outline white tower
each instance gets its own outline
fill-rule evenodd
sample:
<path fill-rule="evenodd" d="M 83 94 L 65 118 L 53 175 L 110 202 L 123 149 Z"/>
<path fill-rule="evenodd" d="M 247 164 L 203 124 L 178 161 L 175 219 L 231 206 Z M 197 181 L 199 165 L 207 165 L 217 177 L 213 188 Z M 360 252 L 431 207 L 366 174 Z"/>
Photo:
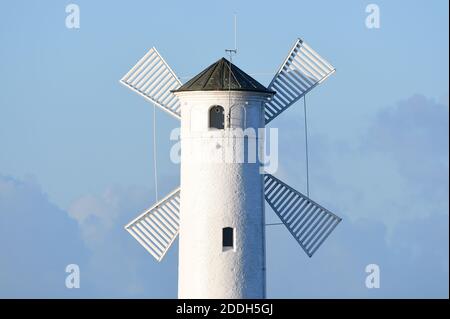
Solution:
<path fill-rule="evenodd" d="M 258 146 L 263 144 L 259 130 L 334 72 L 334 68 L 299 38 L 269 86 L 265 87 L 223 57 L 183 85 L 154 47 L 121 79 L 121 83 L 130 88 L 167 112 L 181 120 L 181 186 L 125 226 L 126 230 L 151 254 L 160 262 L 179 233 L 179 271 L 178 298 L 262 298 L 266 297 L 265 276 L 265 199 L 310 258 L 333 230 L 341 219 L 312 200 L 263 170 L 259 160 L 262 152 Z"/>
<path fill-rule="evenodd" d="M 181 186 L 183 193 L 181 200 L 181 215 L 179 249 L 179 298 L 265 298 L 264 210 L 263 177 L 259 160 L 248 160 L 248 147 L 257 147 L 258 141 L 248 141 L 248 139 L 258 139 L 257 135 L 252 133 L 264 126 L 264 104 L 273 93 L 226 60 L 222 58 L 174 92 L 181 104 Z"/>

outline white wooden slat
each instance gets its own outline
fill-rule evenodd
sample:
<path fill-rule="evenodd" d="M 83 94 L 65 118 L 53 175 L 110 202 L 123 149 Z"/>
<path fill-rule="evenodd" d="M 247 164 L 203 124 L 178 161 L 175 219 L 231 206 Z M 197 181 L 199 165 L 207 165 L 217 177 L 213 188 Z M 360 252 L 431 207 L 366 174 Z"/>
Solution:
<path fill-rule="evenodd" d="M 149 215 L 151 216 L 148 216 L 144 219 L 147 223 L 152 224 L 154 228 L 160 230 L 160 234 L 164 239 L 165 241 L 170 242 L 171 240 L 170 235 L 166 233 L 166 228 L 155 216 Z"/>
<path fill-rule="evenodd" d="M 161 254 L 160 250 L 156 247 L 155 247 L 151 241 L 141 230 L 138 226 L 134 226 L 136 227 L 132 227 L 132 231 L 138 236 L 134 236 L 135 238 L 139 238 L 140 240 L 139 242 L 153 255 L 159 255 Z M 143 241 L 145 244 L 144 246 L 142 243 Z"/>
<path fill-rule="evenodd" d="M 154 54 L 146 60 L 130 77 L 126 82 L 133 86 L 137 86 L 139 82 L 141 82 L 144 78 L 147 79 L 151 74 L 161 67 L 162 64 L 160 59 L 158 59 L 156 54 Z"/>
<path fill-rule="evenodd" d="M 164 245 L 170 242 L 170 238 L 167 237 L 164 231 L 164 229 L 161 229 L 157 224 L 152 221 L 152 219 L 147 217 L 141 220 L 141 224 L 148 230 L 158 235 L 157 238 L 158 242 L 162 243 Z"/>
<path fill-rule="evenodd" d="M 272 99 L 265 104 L 265 120 L 266 124 L 270 122 L 315 87 L 326 79 L 335 72 L 335 68 L 319 55 L 301 39 L 297 39 L 293 47 L 267 88 L 276 92 Z"/>
<path fill-rule="evenodd" d="M 147 86 L 154 82 L 155 78 L 164 70 L 164 65 L 161 60 L 156 59 L 144 70 L 143 70 L 141 74 L 135 80 L 131 85 L 138 89 L 142 92 L 146 91 Z"/>
<path fill-rule="evenodd" d="M 341 218 L 332 213 L 306 196 L 297 191 L 273 176 L 269 174 L 265 174 L 264 178 L 265 188 L 264 192 L 266 200 L 271 207 L 281 220 L 309 257 L 311 257 L 330 234 L 341 220 Z"/>
<path fill-rule="evenodd" d="M 134 87 L 139 88 L 139 89 L 144 85 L 146 84 L 148 79 L 153 74 L 163 66 L 163 64 L 160 60 L 155 57 L 152 62 L 149 64 L 147 64 L 151 61 L 146 61 L 136 72 L 136 74 L 133 74 L 133 81 L 128 81 L 128 83 Z"/>
<path fill-rule="evenodd" d="M 145 88 L 141 90 L 147 95 L 151 96 L 156 99 L 155 89 L 166 79 L 166 75 L 168 75 L 168 71 L 162 67 L 157 71 L 156 71 L 154 75 L 150 78 L 148 83 L 146 83 L 144 87 L 146 87 Z"/>
<path fill-rule="evenodd" d="M 130 228 L 126 230 L 145 248 L 145 249 L 156 258 L 159 254 L 152 249 L 138 234 L 135 230 L 135 229 Z"/>
<path fill-rule="evenodd" d="M 313 56 L 306 50 L 302 47 L 300 49 L 304 55 L 304 59 L 309 61 L 309 64 L 316 69 L 318 69 L 320 73 L 324 76 L 329 72 L 331 71 L 327 66 L 322 63 Z"/>
<path fill-rule="evenodd" d="M 127 81 L 132 80 L 133 75 L 139 74 L 141 72 L 137 72 L 137 68 L 142 69 L 148 62 L 152 60 L 152 55 L 154 55 L 154 51 L 153 50 L 149 50 L 139 62 L 133 67 L 130 70 L 122 79 Z"/>
<path fill-rule="evenodd" d="M 315 51 L 310 47 L 307 43 L 303 42 L 303 47 L 310 52 L 311 52 L 312 56 L 313 56 L 326 66 L 327 68 L 331 70 L 335 68 L 334 67 L 324 59 Z"/>
<path fill-rule="evenodd" d="M 135 226 L 140 230 L 142 238 L 146 239 L 146 241 L 153 249 L 161 254 L 163 251 L 164 247 L 160 245 L 156 239 L 155 240 L 155 236 L 153 232 L 148 232 L 144 227 L 142 223 L 139 223 Z"/>
<path fill-rule="evenodd" d="M 164 87 L 165 88 L 168 82 L 170 86 L 171 81 L 170 76 L 167 72 L 168 71 L 164 71 L 161 75 L 161 76 L 154 85 L 150 86 L 146 91 L 146 95 L 147 94 L 154 96 L 154 98 L 158 100 L 162 103 L 162 100 L 159 99 L 159 97 L 162 93 L 166 93 L 168 91 L 164 91 Z"/>
<path fill-rule="evenodd" d="M 168 103 L 171 99 L 173 97 L 175 97 L 175 95 L 173 95 L 171 91 L 175 89 L 176 89 L 176 83 L 174 82 L 167 82 L 166 86 L 159 97 L 158 98 L 161 102 L 163 104 L 169 106 Z"/>
<path fill-rule="evenodd" d="M 179 88 L 182 84 L 176 75 L 155 48 L 153 47 L 140 59 L 120 81 L 122 84 L 151 102 L 158 106 L 166 112 L 179 119 L 180 119 L 180 107 L 178 99 L 171 91 Z M 169 95 L 174 98 L 168 99 Z"/>
<path fill-rule="evenodd" d="M 179 206 L 173 203 L 179 203 L 180 195 L 180 188 L 177 188 L 167 196 L 126 225 L 125 228 L 145 249 L 160 262 L 178 235 L 180 219 Z"/>

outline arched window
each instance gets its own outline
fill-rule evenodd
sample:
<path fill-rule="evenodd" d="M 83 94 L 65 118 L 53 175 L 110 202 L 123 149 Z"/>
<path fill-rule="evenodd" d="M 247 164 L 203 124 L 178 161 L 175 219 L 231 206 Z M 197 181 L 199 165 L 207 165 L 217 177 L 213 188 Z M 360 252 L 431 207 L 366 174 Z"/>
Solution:
<path fill-rule="evenodd" d="M 224 129 L 224 109 L 221 105 L 215 105 L 210 108 L 209 113 L 209 128 L 220 129 Z"/>

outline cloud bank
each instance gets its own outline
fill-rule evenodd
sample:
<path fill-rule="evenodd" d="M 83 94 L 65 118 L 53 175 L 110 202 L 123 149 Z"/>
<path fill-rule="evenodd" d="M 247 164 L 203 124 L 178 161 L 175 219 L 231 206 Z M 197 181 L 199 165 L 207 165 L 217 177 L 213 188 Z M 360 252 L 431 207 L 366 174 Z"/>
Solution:
<path fill-rule="evenodd" d="M 292 238 L 281 229 L 268 229 L 268 250 L 269 288 L 272 297 L 386 297 L 390 298 L 399 297 L 448 297 L 448 235 L 448 106 L 420 95 L 416 95 L 381 110 L 372 119 L 365 135 L 346 141 L 335 141 L 324 136 L 311 136 L 311 168 L 312 197 L 345 219 L 311 260 L 306 257 Z M 279 173 L 280 177 L 300 190 L 304 190 L 303 157 L 301 142 L 299 152 L 292 155 L 289 142 L 279 148 L 290 157 L 280 160 L 282 167 Z M 365 265 L 377 263 L 381 269 L 381 289 L 367 289 L 365 285 Z M 300 130 L 292 123 L 285 131 L 284 136 L 293 136 Z M 287 249 L 279 249 L 280 242 L 285 243 Z M 281 283 L 288 285 L 288 290 Z"/>

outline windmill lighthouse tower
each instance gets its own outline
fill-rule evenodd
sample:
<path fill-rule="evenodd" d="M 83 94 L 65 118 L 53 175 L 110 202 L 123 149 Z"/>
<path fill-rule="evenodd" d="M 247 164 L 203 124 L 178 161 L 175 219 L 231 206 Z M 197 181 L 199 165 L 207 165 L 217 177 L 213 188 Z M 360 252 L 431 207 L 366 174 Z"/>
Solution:
<path fill-rule="evenodd" d="M 265 271 L 265 199 L 310 258 L 342 219 L 264 170 L 260 161 L 263 153 L 257 145 L 263 145 L 263 135 L 257 132 L 334 72 L 334 68 L 299 38 L 267 88 L 223 57 L 183 85 L 154 47 L 120 80 L 123 84 L 181 121 L 181 186 L 126 225 L 126 230 L 151 254 L 160 261 L 179 234 L 179 263 L 178 298 L 266 298 Z"/>
<path fill-rule="evenodd" d="M 181 200 L 181 218 L 179 252 L 179 298 L 265 298 L 264 209 L 263 176 L 260 172 L 260 163 L 256 160 L 252 162 L 238 157 L 252 150 L 247 150 L 248 144 L 256 147 L 257 143 L 249 143 L 248 139 L 257 139 L 258 135 L 246 136 L 240 133 L 247 129 L 255 132 L 264 125 L 264 104 L 275 92 L 269 90 L 224 58 L 222 58 L 174 92 L 181 104 L 181 186 L 183 193 Z"/>

